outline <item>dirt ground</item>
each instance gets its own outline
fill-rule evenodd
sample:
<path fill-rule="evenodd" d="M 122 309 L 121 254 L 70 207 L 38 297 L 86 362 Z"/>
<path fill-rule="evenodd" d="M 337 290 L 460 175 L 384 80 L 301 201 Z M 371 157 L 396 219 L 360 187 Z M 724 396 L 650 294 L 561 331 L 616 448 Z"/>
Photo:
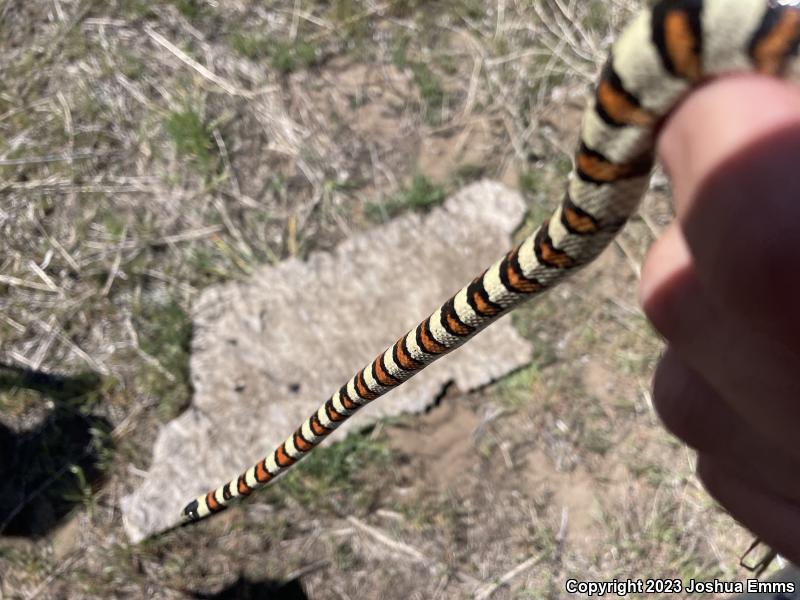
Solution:
<path fill-rule="evenodd" d="M 282 0 L 278 1 L 8 0 L 0 4 L 0 569 L 0 599 L 13 598 L 537 599 L 565 597 L 566 579 L 746 578 L 737 561 L 751 538 L 707 497 L 693 476 L 693 456 L 660 427 L 650 401 L 650 380 L 662 346 L 637 306 L 636 287 L 644 251 L 671 218 L 667 183 L 658 173 L 641 212 L 599 261 L 537 303 L 508 316 L 535 347 L 531 365 L 474 393 L 448 388 L 429 414 L 392 420 L 320 450 L 278 484 L 210 521 L 131 546 L 122 531 L 118 502 L 146 468 L 157 428 L 191 403 L 188 363 L 192 301 L 203 287 L 246 276 L 258 265 L 331 248 L 348 236 L 409 210 L 425 210 L 473 179 L 487 176 L 523 191 L 531 215 L 517 235 L 524 237 L 560 200 L 584 101 L 614 33 L 639 5 L 633 0 L 575 2 L 503 0 Z"/>

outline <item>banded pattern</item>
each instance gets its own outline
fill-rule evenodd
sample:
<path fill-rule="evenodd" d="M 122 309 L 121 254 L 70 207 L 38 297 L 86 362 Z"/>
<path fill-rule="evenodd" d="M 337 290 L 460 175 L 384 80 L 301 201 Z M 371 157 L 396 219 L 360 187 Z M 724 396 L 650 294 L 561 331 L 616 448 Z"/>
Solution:
<path fill-rule="evenodd" d="M 594 98 L 585 112 L 580 141 L 562 205 L 537 230 L 351 378 L 273 452 L 232 481 L 190 502 L 182 512 L 185 520 L 197 520 L 224 509 L 235 498 L 248 495 L 295 464 L 357 410 L 413 376 L 431 362 L 460 345 L 508 311 L 548 289 L 595 258 L 606 247 L 636 209 L 648 183 L 654 160 L 654 141 L 658 125 L 681 98 L 696 85 L 712 77 L 739 71 L 755 71 L 783 77 L 797 70 L 796 58 L 800 41 L 800 10 L 793 2 L 772 0 L 663 0 L 634 19 L 618 37 L 600 77 Z"/>

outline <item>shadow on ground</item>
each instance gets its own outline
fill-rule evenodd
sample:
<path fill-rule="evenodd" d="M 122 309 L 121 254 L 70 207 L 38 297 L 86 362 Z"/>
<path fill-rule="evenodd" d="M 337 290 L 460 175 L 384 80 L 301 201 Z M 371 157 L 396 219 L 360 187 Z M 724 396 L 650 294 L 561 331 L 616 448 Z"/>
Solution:
<path fill-rule="evenodd" d="M 0 422 L 0 535 L 13 536 L 40 537 L 56 526 L 76 505 L 90 503 L 103 478 L 103 465 L 109 463 L 113 450 L 110 424 L 106 419 L 85 413 L 94 396 L 99 395 L 104 382 L 100 376 L 92 373 L 69 376 L 55 375 L 0 363 L 0 398 L 5 395 L 33 393 L 33 401 L 53 400 L 54 409 L 35 429 L 17 432 Z"/>
<path fill-rule="evenodd" d="M 283 583 L 266 580 L 262 581 L 253 581 L 240 577 L 235 583 L 215 594 L 208 594 L 195 592 L 192 597 L 201 600 L 309 600 L 305 593 L 298 579 Z"/>

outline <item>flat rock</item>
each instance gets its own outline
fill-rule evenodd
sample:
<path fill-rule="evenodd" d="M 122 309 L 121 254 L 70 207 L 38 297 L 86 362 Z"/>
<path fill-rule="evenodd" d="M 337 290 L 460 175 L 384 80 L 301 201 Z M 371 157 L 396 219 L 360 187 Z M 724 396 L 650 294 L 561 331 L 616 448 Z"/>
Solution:
<path fill-rule="evenodd" d="M 152 465 L 139 487 L 122 499 L 123 524 L 133 543 L 177 524 L 181 508 L 192 498 L 238 475 L 281 442 L 313 411 L 356 372 L 510 248 L 512 233 L 520 224 L 525 207 L 519 194 L 496 183 L 480 182 L 463 189 L 427 215 L 409 214 L 346 240 L 331 253 L 314 253 L 305 261 L 294 259 L 259 269 L 250 280 L 206 288 L 193 308 L 194 333 L 190 367 L 195 392 L 192 407 L 162 428 L 153 449 Z M 453 380 L 462 391 L 477 388 L 531 361 L 531 348 L 504 318 L 456 351 L 444 357 L 399 388 L 368 405 L 330 437 L 340 438 L 344 433 L 388 416 L 423 410 L 432 403 L 445 384 Z"/>

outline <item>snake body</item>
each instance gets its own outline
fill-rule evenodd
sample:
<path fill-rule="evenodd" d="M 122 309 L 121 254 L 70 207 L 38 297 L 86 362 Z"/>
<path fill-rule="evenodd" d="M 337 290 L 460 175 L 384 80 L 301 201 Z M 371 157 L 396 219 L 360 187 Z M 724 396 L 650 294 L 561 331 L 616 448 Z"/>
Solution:
<path fill-rule="evenodd" d="M 749 71 L 784 77 L 798 69 L 796 57 L 800 43 L 800 0 L 663 0 L 636 16 L 617 38 L 584 115 L 580 139 L 563 202 L 539 228 L 352 377 L 276 449 L 237 478 L 191 501 L 182 511 L 184 520 L 195 521 L 220 511 L 240 496 L 247 496 L 276 478 L 314 449 L 328 435 L 360 408 L 397 386 L 522 303 L 544 292 L 599 255 L 635 211 L 648 186 L 655 157 L 654 145 L 658 128 L 673 107 L 693 88 L 711 78 L 726 74 Z"/>

